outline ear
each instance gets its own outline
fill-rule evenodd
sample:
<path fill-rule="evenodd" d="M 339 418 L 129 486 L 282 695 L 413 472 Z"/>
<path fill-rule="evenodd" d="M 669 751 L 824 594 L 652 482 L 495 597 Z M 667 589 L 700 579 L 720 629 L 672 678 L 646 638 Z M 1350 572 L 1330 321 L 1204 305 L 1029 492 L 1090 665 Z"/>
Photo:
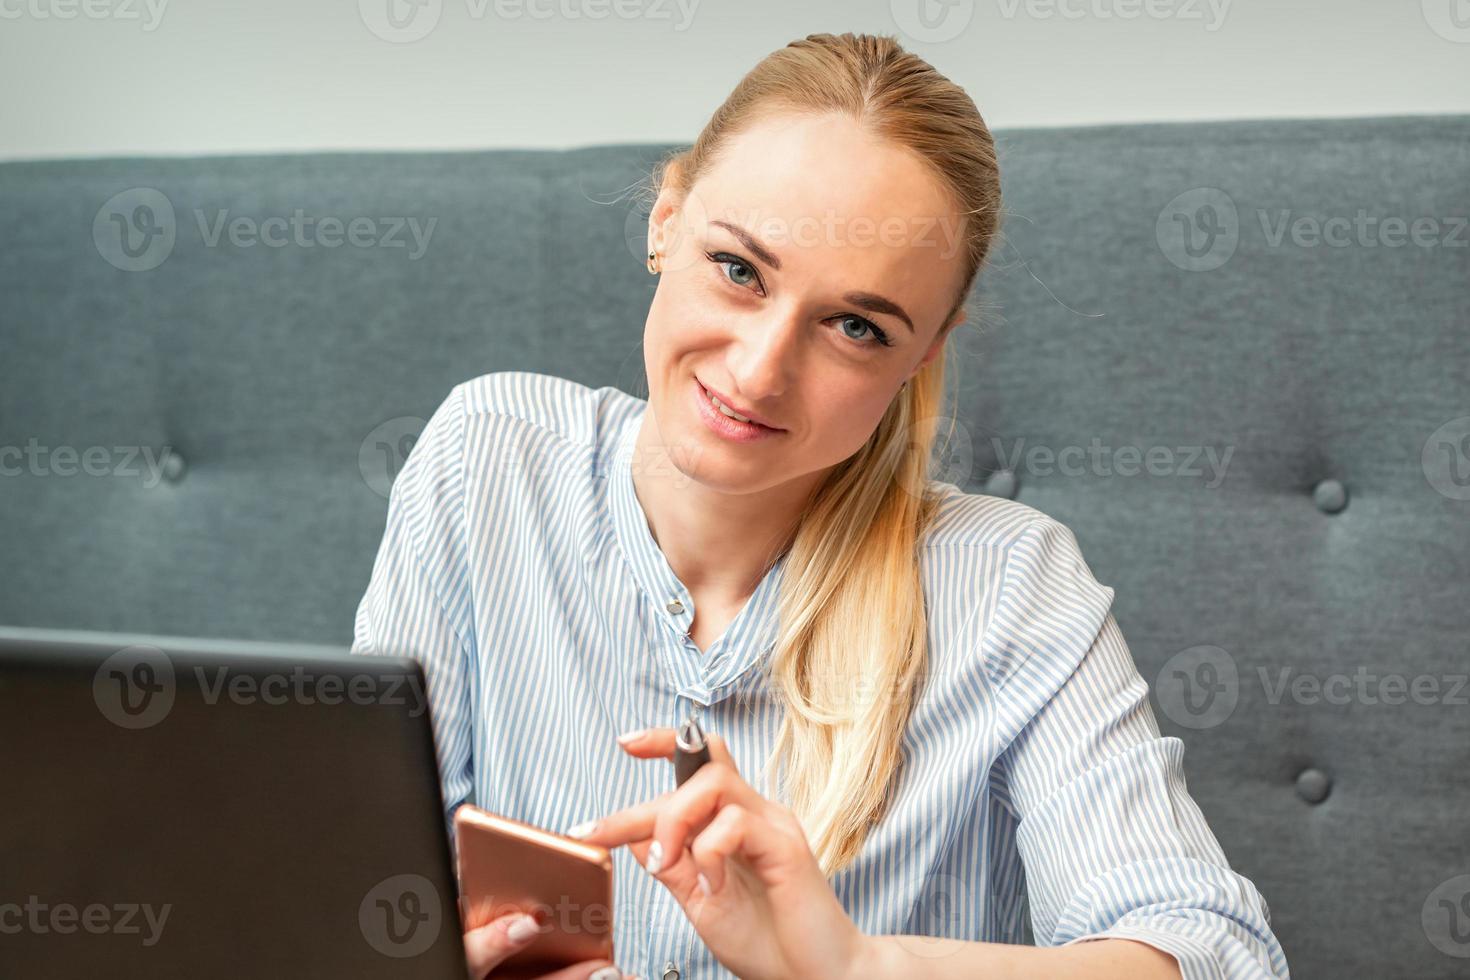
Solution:
<path fill-rule="evenodd" d="M 682 206 L 674 189 L 679 173 L 679 165 L 677 161 L 670 161 L 665 169 L 661 189 L 650 212 L 649 219 L 647 251 L 656 250 L 667 251 L 676 238 L 672 224 L 677 218 L 677 214 Z"/>
<path fill-rule="evenodd" d="M 929 348 L 914 372 L 916 372 L 929 364 L 943 349 L 944 345 L 948 338 L 953 332 L 954 328 L 965 321 L 967 317 L 967 311 L 961 309 L 948 328 L 941 331 Z"/>

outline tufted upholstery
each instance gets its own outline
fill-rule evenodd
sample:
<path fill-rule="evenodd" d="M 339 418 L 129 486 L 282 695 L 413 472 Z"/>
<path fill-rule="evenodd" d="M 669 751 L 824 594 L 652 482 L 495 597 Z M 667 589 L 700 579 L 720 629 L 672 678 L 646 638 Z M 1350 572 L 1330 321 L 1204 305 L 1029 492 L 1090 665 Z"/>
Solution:
<path fill-rule="evenodd" d="M 1189 785 L 1235 865 L 1261 887 L 1297 977 L 1451 977 L 1470 972 L 1470 834 L 1470 630 L 1470 171 L 1470 117 L 1100 127 L 998 132 L 1010 219 L 979 299 L 989 314 L 962 327 L 950 360 L 961 428 L 940 475 L 970 490 L 1012 495 L 1070 525 L 1098 579 L 1116 589 L 1115 614 L 1153 691 L 1161 729 L 1185 740 Z M 642 270 L 642 215 L 617 196 L 665 148 L 625 146 L 574 150 L 20 162 L 0 165 L 0 467 L 0 516 L 6 535 L 0 625 L 346 644 L 384 522 L 387 483 L 417 430 L 454 383 L 490 370 L 534 370 L 644 393 L 639 337 L 654 281 Z M 306 218 L 341 218 L 335 249 L 314 232 L 261 224 L 300 209 Z M 162 233 L 140 255 L 123 252 L 112 213 Z M 206 244 L 224 212 L 244 244 L 255 226 L 284 245 Z M 413 217 L 429 236 L 421 255 L 410 228 L 386 219 Z"/>

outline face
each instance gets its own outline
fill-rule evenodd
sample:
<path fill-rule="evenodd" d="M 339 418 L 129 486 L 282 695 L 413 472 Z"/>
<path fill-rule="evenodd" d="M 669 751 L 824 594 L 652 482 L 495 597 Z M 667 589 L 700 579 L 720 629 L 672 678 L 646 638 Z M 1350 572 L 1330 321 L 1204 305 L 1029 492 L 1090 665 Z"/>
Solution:
<path fill-rule="evenodd" d="M 650 214 L 650 250 L 658 252 L 660 278 L 646 324 L 644 346 L 651 412 L 671 461 L 691 479 L 725 492 L 751 492 L 805 477 L 816 479 L 865 445 L 903 383 L 942 349 L 941 326 L 963 271 L 962 228 L 942 186 L 910 151 L 873 137 L 844 116 L 783 115 L 767 119 L 728 142 L 720 160 L 680 202 L 666 189 Z M 711 392 L 731 410 L 766 424 L 753 425 L 729 419 L 709 400 Z"/>

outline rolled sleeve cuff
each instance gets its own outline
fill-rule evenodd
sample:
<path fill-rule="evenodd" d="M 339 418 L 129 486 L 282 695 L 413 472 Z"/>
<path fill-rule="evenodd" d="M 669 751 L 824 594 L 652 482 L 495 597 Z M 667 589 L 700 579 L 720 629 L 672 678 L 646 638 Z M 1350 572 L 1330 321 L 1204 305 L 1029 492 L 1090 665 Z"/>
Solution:
<path fill-rule="evenodd" d="M 1176 957 L 1183 980 L 1285 980 L 1289 977 L 1284 960 L 1272 966 L 1262 962 L 1260 955 L 1235 937 L 1217 933 L 1207 936 L 1192 935 L 1182 931 L 1179 923 L 1171 923 L 1167 929 L 1156 925 L 1124 924 L 1069 940 L 1061 945 L 1066 946 L 1097 939 L 1128 939 L 1144 943 Z"/>

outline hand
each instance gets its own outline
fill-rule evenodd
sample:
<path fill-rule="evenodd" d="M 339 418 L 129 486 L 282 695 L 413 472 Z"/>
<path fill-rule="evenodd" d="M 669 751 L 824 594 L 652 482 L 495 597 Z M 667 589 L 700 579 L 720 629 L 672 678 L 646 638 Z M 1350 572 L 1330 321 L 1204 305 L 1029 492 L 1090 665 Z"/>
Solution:
<path fill-rule="evenodd" d="M 513 953 L 525 946 L 537 935 L 535 918 L 514 912 L 499 917 L 464 934 L 464 944 L 470 979 L 477 980 L 494 979 L 494 969 Z M 624 975 L 606 959 L 594 959 L 575 964 L 543 976 L 540 980 L 623 980 Z M 523 936 L 513 939 L 507 930 L 517 919 L 531 923 L 532 929 Z"/>
<path fill-rule="evenodd" d="M 662 864 L 651 873 L 670 890 L 714 957 L 744 980 L 783 980 L 794 976 L 810 980 L 843 980 L 853 974 L 867 939 L 845 912 L 812 853 L 800 823 L 789 808 L 761 797 L 740 775 L 722 737 L 709 734 L 710 761 L 674 791 L 603 817 L 579 839 L 611 848 L 625 843 L 646 868 L 650 851 L 661 848 Z M 653 728 L 622 745 L 629 754 L 646 759 L 671 759 L 674 751 L 674 728 Z"/>

